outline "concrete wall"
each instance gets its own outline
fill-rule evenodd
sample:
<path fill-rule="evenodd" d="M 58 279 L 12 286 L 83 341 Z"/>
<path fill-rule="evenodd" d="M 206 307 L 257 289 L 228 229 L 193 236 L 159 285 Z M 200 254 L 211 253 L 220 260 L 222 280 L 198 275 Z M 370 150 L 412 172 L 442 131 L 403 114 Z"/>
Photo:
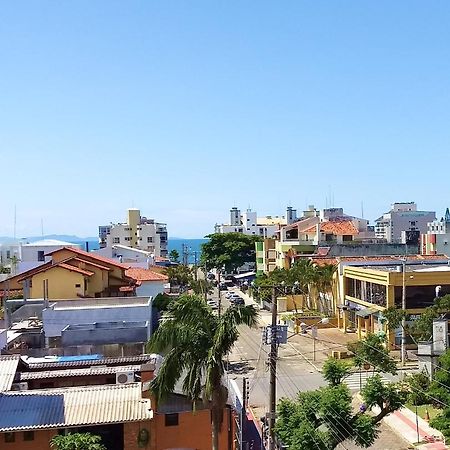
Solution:
<path fill-rule="evenodd" d="M 149 281 L 145 281 L 137 288 L 136 289 L 136 295 L 138 296 L 149 297 L 156 297 L 159 293 L 163 293 L 164 291 L 164 287 L 165 283 L 163 282 L 155 281 L 157 282 Z"/>
<path fill-rule="evenodd" d="M 138 343 L 147 342 L 150 337 L 150 329 L 149 322 L 139 321 L 141 322 L 108 322 L 79 325 L 69 325 L 62 330 L 61 336 L 61 340 L 63 347 L 76 346 L 90 344 L 94 345 L 113 344 Z"/>
<path fill-rule="evenodd" d="M 415 254 L 419 254 L 419 247 L 416 245 L 410 245 L 391 243 L 393 244 L 364 244 L 350 243 L 352 244 L 331 245 L 327 256 L 364 256 L 387 255 L 394 255 Z"/>
<path fill-rule="evenodd" d="M 60 309 L 54 308 L 54 304 L 45 309 L 42 314 L 43 320 L 43 326 L 46 337 L 57 337 L 61 336 L 62 330 L 69 325 L 74 325 L 107 322 L 117 322 L 126 321 L 130 322 L 151 321 L 151 303 L 149 299 L 148 305 L 142 306 L 120 306 L 120 304 L 114 307 L 109 306 L 92 308 L 87 307 L 85 308 L 79 307 Z"/>

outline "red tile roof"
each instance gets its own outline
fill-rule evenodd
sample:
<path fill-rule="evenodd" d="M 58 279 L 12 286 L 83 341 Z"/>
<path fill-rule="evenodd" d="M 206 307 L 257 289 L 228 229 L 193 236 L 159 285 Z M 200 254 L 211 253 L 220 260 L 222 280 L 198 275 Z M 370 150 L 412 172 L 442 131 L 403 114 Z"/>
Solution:
<path fill-rule="evenodd" d="M 19 282 L 24 280 L 36 274 L 50 270 L 57 267 L 61 268 L 82 274 L 86 276 L 90 276 L 94 275 L 94 272 L 85 270 L 69 264 L 63 262 L 55 264 L 45 264 L 38 267 L 29 271 L 25 272 L 21 274 L 17 281 Z"/>
<path fill-rule="evenodd" d="M 81 256 L 87 257 L 96 261 L 101 262 L 117 267 L 124 269 L 128 269 L 130 266 L 125 264 L 119 263 L 109 258 L 103 257 L 91 252 L 86 252 L 86 251 L 71 247 L 64 247 L 59 249 L 58 249 L 48 253 L 45 255 L 52 255 L 58 252 L 65 250 Z"/>
<path fill-rule="evenodd" d="M 130 277 L 137 281 L 161 281 L 168 282 L 168 278 L 165 274 L 158 273 L 149 269 L 139 268 L 130 268 L 125 271 L 126 276 Z"/>
<path fill-rule="evenodd" d="M 325 234 L 342 235 L 357 235 L 359 232 L 355 226 L 352 221 L 344 220 L 346 221 L 329 221 L 320 223 L 320 231 Z M 316 226 L 313 226 L 302 232 L 305 233 L 316 233 Z"/>
<path fill-rule="evenodd" d="M 111 271 L 111 268 L 104 265 L 102 265 L 95 263 L 91 261 L 87 261 L 87 260 L 76 257 L 72 257 L 62 262 L 78 261 L 79 262 L 85 263 L 84 264 L 99 268 L 103 270 Z"/>

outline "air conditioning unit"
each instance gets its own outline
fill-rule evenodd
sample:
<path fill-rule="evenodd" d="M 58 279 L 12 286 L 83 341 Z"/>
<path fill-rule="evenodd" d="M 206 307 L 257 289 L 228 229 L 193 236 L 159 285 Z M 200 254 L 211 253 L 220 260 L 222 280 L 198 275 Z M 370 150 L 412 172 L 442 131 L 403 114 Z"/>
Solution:
<path fill-rule="evenodd" d="M 116 384 L 126 384 L 133 383 L 135 380 L 135 376 L 134 372 L 120 372 L 116 373 Z"/>
<path fill-rule="evenodd" d="M 21 382 L 17 383 L 13 383 L 11 387 L 11 390 L 14 391 L 21 391 L 28 390 L 28 382 Z"/>

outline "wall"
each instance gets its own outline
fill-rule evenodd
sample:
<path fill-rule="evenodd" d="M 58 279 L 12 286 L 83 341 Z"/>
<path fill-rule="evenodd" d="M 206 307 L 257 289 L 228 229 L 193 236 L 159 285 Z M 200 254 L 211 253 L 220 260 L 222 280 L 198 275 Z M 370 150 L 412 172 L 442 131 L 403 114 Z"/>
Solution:
<path fill-rule="evenodd" d="M 60 310 L 51 308 L 45 309 L 42 314 L 43 320 L 43 326 L 46 337 L 56 337 L 60 336 L 63 329 L 68 325 L 86 324 L 95 322 L 144 321 L 151 321 L 151 304 L 139 306 L 127 306 L 122 307 L 118 305 L 115 307 L 77 308 Z"/>
<path fill-rule="evenodd" d="M 331 257 L 334 256 L 355 256 L 388 255 L 404 255 L 405 253 L 410 254 L 417 254 L 419 250 L 418 246 L 392 243 L 372 244 L 348 243 L 350 244 L 335 245 L 331 245 L 327 256 Z"/>
<path fill-rule="evenodd" d="M 34 432 L 34 440 L 30 441 L 24 441 L 23 438 L 24 435 L 23 432 L 19 432 L 15 433 L 15 443 L 5 443 L 4 438 L 4 433 L 0 433 L 0 448 L 3 450 L 48 450 L 51 448 L 49 443 L 50 439 L 58 432 L 55 430 L 40 430 Z"/>
<path fill-rule="evenodd" d="M 155 450 L 161 450 L 183 448 L 191 448 L 197 450 L 211 450 L 211 419 L 209 410 L 199 410 L 195 412 L 189 412 L 179 413 L 179 426 L 165 426 L 165 414 L 155 414 L 156 424 L 156 445 Z M 230 424 L 229 417 L 229 409 L 224 412 L 224 421 L 219 438 L 219 450 L 227 450 L 229 447 L 229 428 Z"/>
<path fill-rule="evenodd" d="M 136 290 L 136 296 L 153 297 L 153 299 L 157 295 L 164 292 L 164 287 L 165 283 L 164 282 L 154 281 L 156 282 L 150 281 L 143 281 L 141 285 L 142 286 L 137 287 Z"/>
<path fill-rule="evenodd" d="M 77 293 L 84 294 L 84 277 L 82 274 L 74 272 L 59 267 L 55 267 L 40 273 L 36 274 L 32 277 L 32 286 L 30 290 L 30 298 L 43 298 L 43 281 L 48 279 L 48 299 L 54 299 L 77 298 Z M 76 284 L 80 284 L 80 288 L 76 288 Z"/>

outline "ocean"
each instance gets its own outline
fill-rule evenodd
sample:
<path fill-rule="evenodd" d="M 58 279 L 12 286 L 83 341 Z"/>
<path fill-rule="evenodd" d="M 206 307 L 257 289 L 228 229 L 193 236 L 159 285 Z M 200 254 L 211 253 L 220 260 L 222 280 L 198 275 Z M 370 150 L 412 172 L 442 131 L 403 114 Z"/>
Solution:
<path fill-rule="evenodd" d="M 193 264 L 195 261 L 195 255 L 197 255 L 197 262 L 200 258 L 201 250 L 201 245 L 207 241 L 207 239 L 179 239 L 181 238 L 171 239 L 169 237 L 168 244 L 168 253 L 172 250 L 177 250 L 180 255 L 180 261 L 182 261 L 183 245 L 184 244 L 188 247 L 189 253 L 188 263 Z M 86 241 L 78 240 L 71 240 L 69 241 L 81 245 L 84 250 L 87 242 L 90 250 L 95 250 L 99 248 L 98 240 L 90 240 Z"/>

